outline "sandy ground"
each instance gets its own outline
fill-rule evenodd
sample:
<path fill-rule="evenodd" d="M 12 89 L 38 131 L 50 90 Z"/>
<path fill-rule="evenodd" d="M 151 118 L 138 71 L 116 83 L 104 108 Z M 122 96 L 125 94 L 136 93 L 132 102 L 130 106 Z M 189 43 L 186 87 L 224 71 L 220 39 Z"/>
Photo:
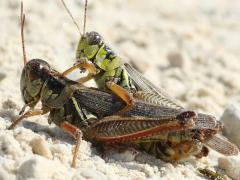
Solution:
<path fill-rule="evenodd" d="M 148 78 L 158 86 L 162 86 L 173 96 L 183 103 L 185 107 L 210 113 L 219 118 L 227 105 L 240 100 L 240 85 L 239 81 L 240 69 L 240 10 L 239 0 L 228 0 L 196 1 L 184 0 L 180 1 L 174 0 L 166 1 L 150 0 L 106 0 L 96 1 L 90 0 L 88 10 L 87 31 L 96 31 L 100 33 L 114 50 L 127 61 L 132 63 Z M 89 142 L 83 141 L 80 150 L 80 156 L 77 169 L 70 168 L 71 152 L 73 141 L 68 135 L 53 125 L 48 126 L 46 116 L 31 118 L 21 124 L 13 131 L 4 130 L 16 116 L 23 105 L 19 88 L 20 73 L 23 66 L 21 50 L 19 21 L 20 7 L 20 2 L 16 0 L 0 1 L 0 112 L 0 179 L 71 179 L 156 179 L 160 178 L 169 179 L 205 179 L 195 171 L 197 167 L 206 167 L 224 172 L 218 168 L 218 158 L 222 156 L 215 152 L 211 151 L 209 156 L 200 160 L 191 159 L 183 164 L 169 164 L 142 153 L 135 159 L 130 154 L 101 157 Z M 49 62 L 55 69 L 62 71 L 73 64 L 75 55 L 76 44 L 80 35 L 58 0 L 44 0 L 38 1 L 24 0 L 24 7 L 26 14 L 25 39 L 28 59 L 35 58 L 41 58 Z M 80 0 L 69 0 L 67 3 L 82 28 L 83 16 L 83 8 Z M 36 155 L 41 152 L 43 156 Z"/>

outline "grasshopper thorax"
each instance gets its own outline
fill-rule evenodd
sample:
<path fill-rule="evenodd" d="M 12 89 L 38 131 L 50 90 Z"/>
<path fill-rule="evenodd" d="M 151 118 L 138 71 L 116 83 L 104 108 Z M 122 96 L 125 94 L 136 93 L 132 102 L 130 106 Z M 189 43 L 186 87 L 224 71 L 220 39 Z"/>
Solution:
<path fill-rule="evenodd" d="M 28 61 L 22 71 L 21 79 L 20 84 L 21 91 L 23 100 L 28 106 L 33 107 L 36 105 L 40 98 L 41 94 L 41 90 L 44 84 L 44 83 L 48 77 L 51 69 L 49 64 L 46 62 L 40 59 L 33 59 L 29 61 Z"/>

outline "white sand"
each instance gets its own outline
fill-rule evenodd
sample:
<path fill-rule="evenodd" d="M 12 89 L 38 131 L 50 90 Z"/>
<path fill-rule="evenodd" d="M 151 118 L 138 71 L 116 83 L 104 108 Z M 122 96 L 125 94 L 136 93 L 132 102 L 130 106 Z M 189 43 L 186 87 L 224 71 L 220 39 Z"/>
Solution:
<path fill-rule="evenodd" d="M 223 112 L 225 107 L 235 101 L 240 100 L 239 94 L 240 90 L 240 35 L 240 4 L 238 0 L 228 0 L 196 1 L 184 0 L 180 1 L 174 0 L 168 1 L 150 0 L 106 0 L 96 1 L 90 0 L 88 10 L 87 31 L 96 31 L 100 33 L 114 50 L 128 61 L 133 62 L 144 74 L 148 78 L 158 86 L 162 86 L 174 97 L 178 98 L 186 107 L 210 113 L 219 117 Z M 34 179 L 143 179 L 147 178 L 152 179 L 158 178 L 173 179 L 203 179 L 203 177 L 196 173 L 196 167 L 208 167 L 219 171 L 217 159 L 222 156 L 215 152 L 211 151 L 209 156 L 200 160 L 191 159 L 185 163 L 173 165 L 159 160 L 153 157 L 140 153 L 135 161 L 129 152 L 123 157 L 113 156 L 100 157 L 96 150 L 92 148 L 90 142 L 82 141 L 77 169 L 70 168 L 71 152 L 73 141 L 68 135 L 52 125 L 48 126 L 46 116 L 31 118 L 21 124 L 13 131 L 4 130 L 16 116 L 23 105 L 19 88 L 20 73 L 23 66 L 21 50 L 19 21 L 20 3 L 16 0 L 0 1 L 0 101 L 1 105 L 0 114 L 0 179 L 24 179 L 28 177 Z M 26 14 L 25 39 L 28 59 L 35 58 L 42 58 L 49 62 L 52 66 L 61 71 L 72 65 L 74 61 L 75 51 L 79 36 L 78 32 L 58 0 L 44 0 L 38 1 L 24 0 L 24 7 Z M 67 4 L 82 26 L 83 8 L 79 0 L 69 0 Z M 32 152 L 43 155 L 38 156 Z"/>

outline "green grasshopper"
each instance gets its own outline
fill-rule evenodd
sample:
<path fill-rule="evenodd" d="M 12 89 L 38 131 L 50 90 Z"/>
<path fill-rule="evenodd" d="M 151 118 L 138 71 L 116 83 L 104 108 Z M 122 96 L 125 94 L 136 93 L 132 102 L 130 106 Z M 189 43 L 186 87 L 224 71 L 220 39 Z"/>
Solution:
<path fill-rule="evenodd" d="M 127 147 L 131 146 L 149 153 L 157 157 L 167 161 L 178 161 L 187 158 L 192 155 L 199 157 L 207 155 L 205 144 L 226 155 L 231 155 L 239 153 L 237 147 L 217 135 L 222 125 L 211 116 L 204 114 L 197 114 L 193 111 L 184 111 L 152 104 L 136 99 L 133 108 L 121 116 L 113 116 L 118 110 L 123 108 L 125 105 L 118 97 L 113 94 L 93 88 L 88 88 L 74 81 L 70 80 L 55 70 L 45 61 L 38 59 L 27 61 L 24 43 L 24 34 L 23 32 L 25 17 L 23 13 L 23 6 L 21 3 L 21 31 L 24 66 L 21 77 L 21 92 L 25 105 L 20 113 L 21 116 L 10 125 L 8 129 L 13 129 L 19 122 L 28 117 L 45 114 L 49 112 L 49 123 L 54 123 L 72 135 L 76 140 L 72 162 L 72 167 L 76 167 L 76 161 L 81 140 L 82 135 L 87 140 L 101 145 L 112 144 L 122 144 Z M 38 102 L 42 103 L 41 109 L 34 108 Z M 31 108 L 25 112 L 26 107 Z"/>
<path fill-rule="evenodd" d="M 107 46 L 100 34 L 94 31 L 85 33 L 86 19 L 87 4 L 87 0 L 86 0 L 85 7 L 84 26 L 83 35 L 80 31 L 81 37 L 78 43 L 76 56 L 77 62 L 74 66 L 70 68 L 63 73 L 64 76 L 68 74 L 74 70 L 74 69 L 79 68 L 83 71 L 88 70 L 89 74 L 85 77 L 79 79 L 79 82 L 83 83 L 93 78 L 96 82 L 99 88 L 103 90 L 110 90 L 122 99 L 127 105 L 121 110 L 119 110 L 118 114 L 122 114 L 132 108 L 134 101 L 133 96 L 139 99 L 148 100 L 140 91 L 145 91 L 144 95 L 148 94 L 148 96 L 155 94 L 159 95 L 158 101 L 153 103 L 179 109 L 183 109 L 183 107 L 178 103 L 170 98 L 162 89 L 158 88 L 141 75 L 141 74 L 130 65 L 126 63 L 118 56 L 114 52 L 109 46 Z M 64 0 L 61 0 L 65 8 L 80 32 L 78 26 L 71 13 L 64 2 Z"/>

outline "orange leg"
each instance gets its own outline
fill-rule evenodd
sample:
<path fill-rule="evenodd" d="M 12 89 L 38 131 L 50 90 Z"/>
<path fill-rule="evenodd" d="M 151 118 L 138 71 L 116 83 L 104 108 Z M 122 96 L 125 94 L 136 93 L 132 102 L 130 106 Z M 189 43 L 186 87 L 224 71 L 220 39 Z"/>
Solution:
<path fill-rule="evenodd" d="M 132 96 L 130 95 L 128 91 L 115 83 L 111 81 L 107 81 L 109 82 L 106 82 L 106 86 L 114 93 L 123 100 L 126 104 L 126 105 L 123 109 L 116 113 L 118 115 L 120 115 L 128 111 L 132 108 L 134 104 L 134 100 Z"/>
<path fill-rule="evenodd" d="M 73 157 L 71 167 L 75 168 L 76 166 L 76 161 L 78 154 L 79 150 L 82 137 L 82 133 L 80 129 L 79 129 L 75 126 L 71 124 L 68 122 L 64 121 L 60 126 L 62 128 L 67 132 L 71 134 L 74 138 L 75 140 L 76 138 L 76 144 L 74 148 L 73 155 Z"/>
<path fill-rule="evenodd" d="M 33 116 L 41 115 L 45 114 L 50 110 L 44 109 L 37 109 L 33 110 L 30 110 L 25 113 L 13 122 L 8 128 L 8 130 L 16 128 L 14 127 L 25 118 L 27 118 Z"/>
<path fill-rule="evenodd" d="M 93 74 L 89 73 L 86 77 L 83 77 L 77 80 L 77 82 L 81 84 L 86 82 L 92 79 L 93 78 Z"/>
<path fill-rule="evenodd" d="M 66 70 L 62 73 L 62 76 L 66 76 L 67 75 L 76 69 L 81 68 L 87 69 L 89 72 L 90 73 L 94 75 L 96 74 L 96 67 L 93 65 L 95 64 L 93 64 L 86 59 L 82 59 L 81 61 L 75 64 L 70 68 Z"/>

